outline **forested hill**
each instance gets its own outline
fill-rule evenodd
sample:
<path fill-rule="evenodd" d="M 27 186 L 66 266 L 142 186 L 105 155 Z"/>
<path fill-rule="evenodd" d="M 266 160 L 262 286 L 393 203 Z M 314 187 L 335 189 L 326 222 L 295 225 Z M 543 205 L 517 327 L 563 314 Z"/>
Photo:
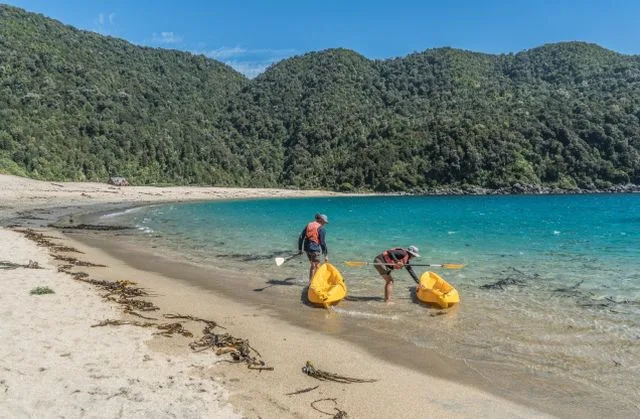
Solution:
<path fill-rule="evenodd" d="M 605 189 L 612 184 L 640 183 L 640 57 L 622 55 L 591 44 L 575 42 L 547 45 L 513 55 L 488 55 L 446 48 L 434 49 L 391 60 L 370 60 L 350 50 L 336 49 L 310 53 L 279 62 L 251 81 L 220 62 L 182 52 L 138 47 L 124 41 L 74 29 L 47 18 L 7 6 L 0 6 L 0 171 L 46 179 L 104 180 L 109 174 L 119 174 L 136 183 L 178 183 L 250 186 L 289 186 L 346 190 L 415 191 L 441 186 L 477 186 L 495 188 L 518 184 Z"/>

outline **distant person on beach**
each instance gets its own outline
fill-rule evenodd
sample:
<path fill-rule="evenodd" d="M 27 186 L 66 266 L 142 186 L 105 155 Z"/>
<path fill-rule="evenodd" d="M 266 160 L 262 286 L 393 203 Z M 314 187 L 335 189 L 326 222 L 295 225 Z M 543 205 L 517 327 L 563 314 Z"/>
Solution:
<path fill-rule="evenodd" d="M 328 261 L 326 241 L 325 240 L 326 235 L 324 227 L 328 222 L 327 216 L 323 214 L 315 214 L 315 220 L 309 223 L 303 230 L 298 239 L 298 250 L 300 255 L 303 251 L 305 251 L 311 264 L 309 272 L 309 281 L 310 283 L 320 263 L 322 254 L 324 257 L 324 262 Z"/>
<path fill-rule="evenodd" d="M 417 283 L 418 282 L 418 278 L 409 263 L 412 257 L 420 257 L 419 250 L 416 246 L 410 246 L 407 248 L 393 248 L 383 252 L 374 258 L 374 265 L 376 269 L 385 280 L 385 302 L 389 304 L 393 290 L 393 279 L 390 274 L 394 270 L 405 268 Z"/>

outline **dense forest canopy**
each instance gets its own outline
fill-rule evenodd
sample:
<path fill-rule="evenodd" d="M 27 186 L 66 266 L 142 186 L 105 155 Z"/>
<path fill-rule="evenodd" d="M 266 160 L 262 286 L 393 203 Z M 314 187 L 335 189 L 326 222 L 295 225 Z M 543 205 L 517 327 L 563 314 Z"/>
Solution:
<path fill-rule="evenodd" d="M 640 184 L 640 57 L 617 54 L 593 44 L 575 42 L 552 44 L 514 54 L 491 55 L 446 48 L 433 49 L 390 60 L 370 60 L 350 50 L 334 49 L 306 54 L 278 62 L 252 81 L 216 60 L 184 52 L 140 47 L 115 38 L 75 29 L 48 18 L 0 4 L 0 172 L 52 180 L 105 180 L 109 174 L 123 175 L 135 184 L 160 183 L 253 186 L 284 186 L 346 190 L 419 191 L 444 186 L 497 188 L 520 184 L 568 188 L 600 188 L 629 183 Z"/>

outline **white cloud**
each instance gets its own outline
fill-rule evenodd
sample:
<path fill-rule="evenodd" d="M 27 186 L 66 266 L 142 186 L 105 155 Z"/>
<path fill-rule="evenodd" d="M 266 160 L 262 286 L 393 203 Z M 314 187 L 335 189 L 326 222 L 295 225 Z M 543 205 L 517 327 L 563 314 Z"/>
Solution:
<path fill-rule="evenodd" d="M 267 48 L 249 49 L 238 46 L 233 47 L 222 47 L 212 50 L 201 52 L 203 54 L 211 58 L 223 60 L 234 57 L 252 56 L 275 57 L 285 57 L 295 53 L 295 49 L 269 49 Z"/>
<path fill-rule="evenodd" d="M 271 63 L 248 62 L 228 61 L 223 62 L 230 66 L 247 77 L 249 78 L 253 78 L 264 72 Z"/>
<path fill-rule="evenodd" d="M 183 38 L 179 35 L 178 35 L 173 32 L 160 32 L 159 34 L 154 32 L 152 35 L 152 42 L 156 43 L 175 44 L 182 42 Z"/>
<path fill-rule="evenodd" d="M 197 51 L 193 52 L 204 55 L 210 58 L 221 61 L 250 78 L 256 77 L 260 73 L 264 72 L 267 67 L 275 62 L 295 54 L 295 49 L 245 48 L 238 45 L 233 47 L 221 47 L 213 50 Z"/>
<path fill-rule="evenodd" d="M 205 55 L 211 58 L 220 60 L 229 58 L 240 55 L 244 55 L 247 51 L 246 49 L 237 46 L 235 47 L 223 47 L 210 51 L 204 52 L 204 56 Z"/>
<path fill-rule="evenodd" d="M 100 12 L 94 22 L 93 21 L 94 26 L 93 31 L 105 35 L 111 35 L 113 32 L 115 21 L 116 13 L 104 13 Z"/>

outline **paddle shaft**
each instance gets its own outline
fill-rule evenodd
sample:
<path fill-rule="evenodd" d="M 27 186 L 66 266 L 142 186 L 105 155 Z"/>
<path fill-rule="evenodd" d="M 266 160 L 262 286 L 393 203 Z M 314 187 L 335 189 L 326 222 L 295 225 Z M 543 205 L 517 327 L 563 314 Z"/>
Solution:
<path fill-rule="evenodd" d="M 280 266 L 290 260 L 296 257 L 301 255 L 301 253 L 298 253 L 294 254 L 284 258 L 280 257 L 275 258 L 275 259 L 277 266 Z"/>
<path fill-rule="evenodd" d="M 447 265 L 445 264 L 416 264 L 410 263 L 412 264 L 406 264 L 406 266 L 410 266 L 427 267 L 443 267 Z M 397 264 L 393 263 L 367 263 L 372 265 L 389 266 L 394 266 Z"/>
<path fill-rule="evenodd" d="M 294 254 L 285 258 L 285 262 L 290 260 L 300 255 L 300 253 L 295 253 L 297 254 Z"/>

